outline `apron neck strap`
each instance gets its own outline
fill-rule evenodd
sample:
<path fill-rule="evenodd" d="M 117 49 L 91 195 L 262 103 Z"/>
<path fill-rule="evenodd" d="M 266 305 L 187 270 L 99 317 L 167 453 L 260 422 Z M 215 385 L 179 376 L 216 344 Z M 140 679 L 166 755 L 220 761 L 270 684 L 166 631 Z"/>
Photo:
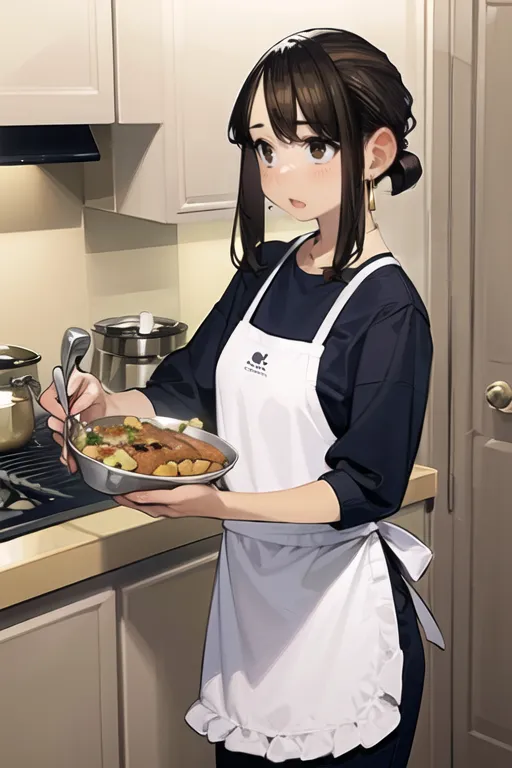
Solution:
<path fill-rule="evenodd" d="M 341 292 L 319 328 L 313 340 L 313 344 L 323 345 L 333 326 L 341 312 L 351 297 L 366 278 L 374 272 L 382 267 L 389 265 L 394 265 L 401 266 L 399 262 L 392 256 L 386 256 L 372 262 L 361 269 Z"/>
<path fill-rule="evenodd" d="M 243 318 L 245 322 L 250 322 L 257 308 L 265 293 L 268 289 L 274 278 L 281 267 L 288 257 L 295 253 L 302 244 L 304 242 L 315 234 L 315 232 L 311 232 L 294 239 L 284 255 L 279 261 L 259 290 L 246 312 Z"/>

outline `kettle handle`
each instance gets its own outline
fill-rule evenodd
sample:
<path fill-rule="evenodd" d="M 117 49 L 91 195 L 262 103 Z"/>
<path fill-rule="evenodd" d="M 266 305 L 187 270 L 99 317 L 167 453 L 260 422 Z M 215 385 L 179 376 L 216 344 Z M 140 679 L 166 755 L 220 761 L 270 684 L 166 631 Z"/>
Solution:
<path fill-rule="evenodd" d="M 32 400 L 37 402 L 41 393 L 41 386 L 39 382 L 30 375 L 27 375 L 19 377 L 12 377 L 10 383 L 13 388 L 26 388 Z"/>

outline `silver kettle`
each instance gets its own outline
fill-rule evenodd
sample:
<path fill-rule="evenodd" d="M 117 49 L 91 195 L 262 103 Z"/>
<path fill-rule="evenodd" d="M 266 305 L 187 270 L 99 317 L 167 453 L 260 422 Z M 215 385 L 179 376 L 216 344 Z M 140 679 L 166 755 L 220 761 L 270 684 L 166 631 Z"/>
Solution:
<path fill-rule="evenodd" d="M 94 348 L 90 372 L 99 379 L 106 390 L 110 392 L 119 392 L 134 388 L 142 388 L 160 363 L 168 354 L 185 344 L 188 327 L 185 323 L 162 317 L 154 317 L 150 312 L 142 312 L 138 315 L 107 318 L 96 323 L 92 332 Z"/>

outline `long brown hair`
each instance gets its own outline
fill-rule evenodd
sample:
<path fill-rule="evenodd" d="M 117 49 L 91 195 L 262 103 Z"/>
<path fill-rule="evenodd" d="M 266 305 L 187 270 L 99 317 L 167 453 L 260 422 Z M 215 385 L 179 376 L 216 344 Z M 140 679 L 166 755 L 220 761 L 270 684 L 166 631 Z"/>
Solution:
<path fill-rule="evenodd" d="M 335 280 L 350 260 L 359 258 L 363 249 L 366 221 L 364 178 L 364 143 L 374 132 L 383 127 L 390 128 L 396 139 L 399 153 L 387 173 L 375 180 L 376 185 L 385 176 L 390 177 L 394 196 L 414 185 L 422 175 L 421 163 L 415 155 L 407 151 L 407 136 L 417 123 L 412 113 L 413 98 L 403 83 L 400 73 L 384 53 L 361 37 L 351 32 L 334 29 L 318 29 L 304 31 L 291 36 L 277 44 L 264 55 L 252 70 L 241 89 L 231 115 L 228 132 L 229 140 L 242 149 L 238 198 L 231 243 L 231 259 L 236 267 L 259 272 L 264 266 L 261 246 L 264 240 L 265 210 L 258 163 L 249 130 L 250 114 L 256 92 L 262 77 L 265 100 L 274 134 L 282 141 L 300 141 L 296 132 L 297 104 L 308 123 L 321 139 L 339 145 L 342 159 L 341 213 L 332 273 Z M 239 228 L 244 256 L 240 259 L 236 253 L 235 240 Z"/>

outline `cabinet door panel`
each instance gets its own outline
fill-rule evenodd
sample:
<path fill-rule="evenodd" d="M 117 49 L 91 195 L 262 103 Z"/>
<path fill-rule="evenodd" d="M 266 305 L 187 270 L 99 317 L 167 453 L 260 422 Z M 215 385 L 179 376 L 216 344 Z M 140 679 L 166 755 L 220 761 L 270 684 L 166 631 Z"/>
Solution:
<path fill-rule="evenodd" d="M 18 0 L 2 4 L 2 44 L 0 48 L 0 124 L 14 125 L 112 123 L 114 118 L 112 19 L 110 0 L 46 0 Z"/>
<path fill-rule="evenodd" d="M 198 696 L 203 649 L 217 558 L 216 553 L 191 560 L 149 579 L 127 587 L 123 591 L 121 637 L 124 713 L 125 754 L 126 768 L 214 768 L 214 748 L 208 741 L 191 730 L 184 720 L 185 713 Z"/>
<path fill-rule="evenodd" d="M 117 701 L 115 598 L 112 590 L 49 612 L 0 631 L 0 668 L 1 672 L 0 725 L 1 765 L 9 768 L 119 768 Z"/>

